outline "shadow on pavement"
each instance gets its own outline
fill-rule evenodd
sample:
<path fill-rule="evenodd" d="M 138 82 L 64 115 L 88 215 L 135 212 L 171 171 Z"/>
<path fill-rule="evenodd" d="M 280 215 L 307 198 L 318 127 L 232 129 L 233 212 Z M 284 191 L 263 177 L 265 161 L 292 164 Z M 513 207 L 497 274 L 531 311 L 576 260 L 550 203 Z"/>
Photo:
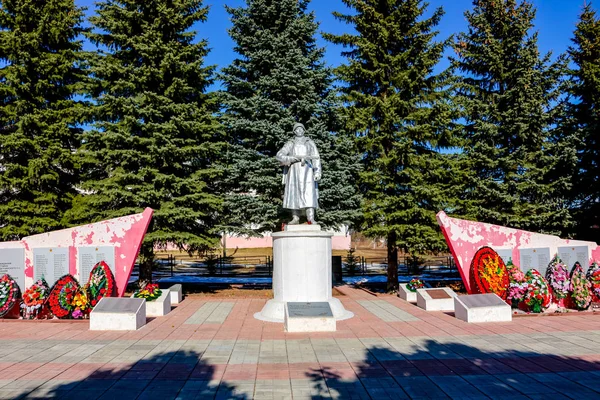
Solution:
<path fill-rule="evenodd" d="M 86 400 L 93 399 L 146 399 L 150 400 L 167 399 L 209 399 L 216 398 L 244 400 L 253 397 L 241 392 L 250 388 L 230 385 L 220 380 L 223 371 L 218 372 L 214 366 L 210 365 L 201 359 L 202 354 L 191 351 L 175 351 L 162 353 L 131 364 L 124 363 L 119 365 L 112 363 L 110 367 L 101 367 L 93 372 L 85 379 L 78 381 L 49 381 L 28 394 L 22 398 L 28 399 L 32 398 L 45 399 L 49 398 Z"/>
<path fill-rule="evenodd" d="M 334 363 L 330 366 L 322 363 L 320 369 L 313 369 L 306 374 L 313 382 L 312 399 L 330 398 L 349 399 L 441 399 L 445 398 L 468 399 L 590 399 L 600 399 L 600 342 L 590 342 L 590 352 L 595 355 L 570 356 L 545 354 L 526 350 L 502 351 L 484 351 L 461 342 L 423 340 L 420 344 L 418 338 L 387 339 L 389 345 L 369 347 L 361 361 L 350 364 L 345 370 Z M 556 336 L 554 345 L 557 350 L 568 344 Z M 524 347 L 514 342 L 514 348 Z M 482 345 L 491 343 L 482 339 Z M 400 351 L 393 347 L 408 349 Z"/>
<path fill-rule="evenodd" d="M 86 377 L 75 381 L 50 380 L 43 383 L 19 379 L 0 389 L 4 397 L 14 392 L 17 396 L 8 398 L 113 399 L 229 399 L 274 398 L 313 399 L 327 398 L 346 399 L 439 399 L 444 398 L 497 399 L 596 399 L 600 398 L 600 335 L 587 331 L 591 336 L 525 335 L 468 336 L 468 344 L 455 337 L 434 339 L 414 337 L 409 338 L 337 339 L 329 351 L 314 355 L 321 362 L 308 364 L 273 364 L 269 366 L 292 371 L 291 379 L 256 379 L 256 374 L 245 380 L 223 380 L 227 367 L 237 371 L 256 371 L 257 364 L 214 364 L 202 359 L 202 353 L 188 350 L 156 352 L 131 363 L 110 362 L 101 366 L 82 363 L 74 364 L 83 371 L 89 367 L 92 372 L 80 374 Z M 130 358 L 137 359 L 136 349 L 131 349 Z M 258 367 L 270 365 L 258 358 Z M 310 349 L 319 347 L 306 343 Z"/>

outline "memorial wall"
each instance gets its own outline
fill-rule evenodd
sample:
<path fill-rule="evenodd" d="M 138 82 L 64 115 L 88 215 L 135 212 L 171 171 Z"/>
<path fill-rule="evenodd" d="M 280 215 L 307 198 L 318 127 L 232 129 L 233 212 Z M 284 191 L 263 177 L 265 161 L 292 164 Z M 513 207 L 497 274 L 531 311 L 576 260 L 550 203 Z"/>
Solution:
<path fill-rule="evenodd" d="M 437 214 L 437 219 L 452 254 L 454 258 L 468 293 L 474 293 L 469 277 L 471 262 L 477 251 L 483 247 L 489 247 L 496 251 L 505 264 L 511 263 L 525 272 L 535 269 L 544 277 L 551 261 L 557 255 L 570 270 L 578 262 L 586 273 L 592 261 L 600 260 L 600 248 L 596 243 L 592 242 L 563 239 L 556 236 L 537 233 L 490 224 L 453 218 L 448 217 L 443 211 Z"/>
<path fill-rule="evenodd" d="M 118 296 L 123 296 L 142 242 L 152 216 L 153 209 L 147 208 L 141 213 L 56 231 L 26 237 L 19 241 L 0 243 L 0 275 L 9 274 L 17 283 L 22 292 L 43 277 L 50 287 L 62 276 L 70 274 L 82 285 L 86 284 L 94 266 L 103 260 L 107 264 L 115 279 Z"/>

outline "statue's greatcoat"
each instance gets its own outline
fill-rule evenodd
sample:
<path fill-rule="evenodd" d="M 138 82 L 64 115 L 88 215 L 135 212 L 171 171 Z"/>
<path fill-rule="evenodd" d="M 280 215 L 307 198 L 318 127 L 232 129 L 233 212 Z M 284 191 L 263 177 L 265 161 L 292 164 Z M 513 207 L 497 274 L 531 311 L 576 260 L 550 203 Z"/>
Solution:
<path fill-rule="evenodd" d="M 283 182 L 285 185 L 285 190 L 283 202 L 283 207 L 288 209 L 297 210 L 308 208 L 318 208 L 318 188 L 315 179 L 315 174 L 321 174 L 321 163 L 318 151 L 314 142 L 305 136 L 300 136 L 288 141 L 277 154 L 276 158 L 284 167 Z M 294 157 L 304 160 L 301 162 L 292 162 Z"/>

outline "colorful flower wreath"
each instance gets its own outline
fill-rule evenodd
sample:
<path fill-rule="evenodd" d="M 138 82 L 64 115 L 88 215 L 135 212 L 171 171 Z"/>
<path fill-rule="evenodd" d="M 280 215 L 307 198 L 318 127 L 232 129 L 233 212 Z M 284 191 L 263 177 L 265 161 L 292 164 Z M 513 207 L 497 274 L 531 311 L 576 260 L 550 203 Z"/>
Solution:
<path fill-rule="evenodd" d="M 581 265 L 577 262 L 576 262 L 571 273 L 571 277 L 572 293 L 571 298 L 576 307 L 580 310 L 584 310 L 588 308 L 590 304 L 592 299 L 591 294 L 591 283 L 586 279 L 585 274 Z"/>
<path fill-rule="evenodd" d="M 103 260 L 95 265 L 90 274 L 87 286 L 89 295 L 89 302 L 92 308 L 104 297 L 113 297 L 116 286 L 114 277 L 108 265 Z"/>
<path fill-rule="evenodd" d="M 477 293 L 495 293 L 506 301 L 509 284 L 509 278 L 507 269 L 501 257 L 490 247 L 483 247 L 478 250 L 473 258 L 471 265 L 471 287 Z"/>
<path fill-rule="evenodd" d="M 547 282 L 541 274 L 536 269 L 531 269 L 524 275 L 528 284 L 524 298 L 524 302 L 528 307 L 531 312 L 540 313 L 550 305 L 551 299 Z"/>
<path fill-rule="evenodd" d="M 67 274 L 57 280 L 50 292 L 48 300 L 49 307 L 53 315 L 59 318 L 72 318 L 71 313 L 75 310 L 74 299 L 80 290 L 80 286 L 76 280 L 72 275 Z"/>
<path fill-rule="evenodd" d="M 600 266 L 594 261 L 591 266 L 590 266 L 586 275 L 587 278 L 590 282 L 591 286 L 591 290 L 593 298 L 592 300 L 596 302 L 600 302 Z"/>
<path fill-rule="evenodd" d="M 78 289 L 73 297 L 71 304 L 73 308 L 71 315 L 72 318 L 77 319 L 83 318 L 91 312 L 90 304 L 88 296 L 87 284 L 86 286 L 80 287 Z"/>
<path fill-rule="evenodd" d="M 134 298 L 143 298 L 147 301 L 151 301 L 156 299 L 161 296 L 162 292 L 159 288 L 158 284 L 147 283 L 143 288 L 137 290 L 134 294 Z"/>
<path fill-rule="evenodd" d="M 10 275 L 6 274 L 0 277 L 0 318 L 1 318 L 8 314 L 18 302 L 20 298 L 20 290 L 18 284 Z"/>
<path fill-rule="evenodd" d="M 50 292 L 49 286 L 43 277 L 38 280 L 24 292 L 21 307 L 22 315 L 24 319 L 34 319 L 42 315 Z"/>
<path fill-rule="evenodd" d="M 413 278 L 406 284 L 406 288 L 410 291 L 412 292 L 416 292 L 418 290 L 417 289 L 425 287 L 425 285 L 423 281 L 419 279 L 415 278 Z"/>
<path fill-rule="evenodd" d="M 506 266 L 507 268 L 509 279 L 509 286 L 508 290 L 507 301 L 513 308 L 517 308 L 519 303 L 523 301 L 526 292 L 528 287 L 528 284 L 524 273 L 509 260 Z"/>
<path fill-rule="evenodd" d="M 567 267 L 562 262 L 558 256 L 555 256 L 548 266 L 546 273 L 546 279 L 552 289 L 552 295 L 555 300 L 558 300 L 566 298 L 571 290 L 571 281 Z"/>

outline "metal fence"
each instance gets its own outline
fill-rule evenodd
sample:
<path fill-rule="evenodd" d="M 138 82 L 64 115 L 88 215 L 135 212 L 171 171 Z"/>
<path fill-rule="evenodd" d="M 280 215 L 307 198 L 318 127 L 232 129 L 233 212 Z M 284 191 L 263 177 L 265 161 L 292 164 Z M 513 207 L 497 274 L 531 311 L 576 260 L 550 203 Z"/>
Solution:
<path fill-rule="evenodd" d="M 195 276 L 252 277 L 271 277 L 273 272 L 273 261 L 271 256 L 252 256 L 230 257 L 215 256 L 202 260 L 186 260 L 178 259 L 169 253 L 164 257 L 156 258 L 155 274 L 162 276 L 186 275 Z M 406 256 L 398 256 L 398 275 L 412 275 L 424 273 L 458 273 L 455 263 L 452 256 L 429 257 L 423 261 Z M 362 275 L 377 275 L 386 274 L 388 263 L 387 258 L 374 258 L 356 257 L 349 262 L 346 258 L 342 257 L 343 276 Z"/>

